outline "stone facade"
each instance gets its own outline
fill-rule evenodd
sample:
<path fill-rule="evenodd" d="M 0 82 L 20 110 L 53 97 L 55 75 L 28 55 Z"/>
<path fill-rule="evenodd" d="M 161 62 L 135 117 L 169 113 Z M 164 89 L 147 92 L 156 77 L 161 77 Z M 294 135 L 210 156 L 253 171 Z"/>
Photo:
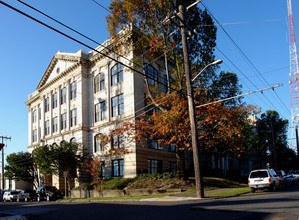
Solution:
<path fill-rule="evenodd" d="M 30 94 L 26 103 L 28 107 L 28 149 L 31 153 L 35 147 L 66 141 L 74 141 L 85 144 L 89 151 L 90 157 L 104 161 L 103 172 L 105 178 L 118 177 L 133 177 L 142 172 L 156 172 L 175 169 L 175 154 L 172 149 L 167 146 L 147 148 L 134 143 L 123 143 L 131 152 L 121 156 L 103 157 L 103 153 L 98 141 L 99 135 L 106 133 L 117 125 L 117 121 L 132 119 L 145 108 L 145 87 L 143 76 L 127 66 L 132 66 L 131 60 L 137 55 L 133 51 L 127 52 L 125 57 L 119 56 L 106 48 L 99 46 L 96 50 L 101 52 L 85 52 L 81 50 L 76 53 L 67 53 L 59 52 L 53 56 L 34 93 Z M 165 69 L 162 64 L 150 63 L 151 68 L 157 71 L 159 82 L 165 76 Z M 53 177 L 53 185 L 58 186 L 57 178 Z M 112 59 L 105 57 L 102 53 L 109 55 Z M 109 46 L 109 40 L 103 44 Z"/>

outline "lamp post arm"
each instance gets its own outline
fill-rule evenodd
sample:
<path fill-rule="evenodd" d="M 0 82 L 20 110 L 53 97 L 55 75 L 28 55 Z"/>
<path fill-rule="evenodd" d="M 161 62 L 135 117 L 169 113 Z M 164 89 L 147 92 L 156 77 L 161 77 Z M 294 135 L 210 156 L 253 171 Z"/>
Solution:
<path fill-rule="evenodd" d="M 192 79 L 192 83 L 204 70 L 212 64 L 213 63 L 211 63 L 207 65 Z"/>
<path fill-rule="evenodd" d="M 217 60 L 205 66 L 192 80 L 192 82 L 203 72 L 206 68 L 212 65 L 214 65 L 221 64 L 223 61 L 219 59 L 220 60 Z"/>

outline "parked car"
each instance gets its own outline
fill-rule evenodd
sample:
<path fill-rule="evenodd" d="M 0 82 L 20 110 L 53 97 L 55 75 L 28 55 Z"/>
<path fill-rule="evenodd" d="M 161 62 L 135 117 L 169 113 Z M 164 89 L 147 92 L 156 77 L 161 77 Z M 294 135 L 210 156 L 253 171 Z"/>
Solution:
<path fill-rule="evenodd" d="M 19 191 L 5 191 L 3 195 L 3 201 L 5 202 L 10 201 L 10 202 L 18 200 L 17 199 L 17 197 L 19 193 Z"/>
<path fill-rule="evenodd" d="M 276 171 L 275 171 L 278 176 L 279 176 L 280 180 L 280 185 L 281 187 L 285 187 L 287 184 L 285 179 L 286 175 L 286 173 L 282 170 L 278 170 Z"/>
<path fill-rule="evenodd" d="M 286 185 L 290 186 L 291 185 L 297 185 L 298 183 L 298 179 L 293 173 L 289 173 L 285 176 L 284 180 L 285 178 L 285 181 Z"/>
<path fill-rule="evenodd" d="M 24 202 L 30 201 L 37 200 L 37 194 L 35 190 L 24 190 L 20 191 L 20 192 L 17 197 L 17 201 L 26 201 Z"/>
<path fill-rule="evenodd" d="M 39 186 L 36 191 L 37 195 L 37 199 L 38 201 L 45 200 L 49 201 L 50 200 L 62 199 L 63 198 L 63 194 L 54 186 Z"/>
<path fill-rule="evenodd" d="M 251 192 L 255 192 L 257 188 L 258 189 L 269 189 L 273 191 L 275 191 L 279 186 L 280 188 L 280 179 L 278 175 L 276 174 L 274 170 L 270 169 L 262 169 L 258 170 L 254 170 L 250 172 L 248 179 L 248 184 L 251 189 Z"/>
<path fill-rule="evenodd" d="M 293 175 L 297 177 L 298 179 L 299 177 L 299 170 L 292 170 L 287 173 L 289 174 L 295 174 Z"/>

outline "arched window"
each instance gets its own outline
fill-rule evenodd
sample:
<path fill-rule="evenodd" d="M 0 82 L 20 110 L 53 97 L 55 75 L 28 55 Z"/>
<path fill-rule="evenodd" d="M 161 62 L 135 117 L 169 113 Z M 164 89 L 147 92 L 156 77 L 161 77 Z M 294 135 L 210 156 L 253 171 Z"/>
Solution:
<path fill-rule="evenodd" d="M 100 91 L 100 77 L 98 74 L 96 77 L 95 75 L 94 82 L 94 93 L 96 93 Z"/>
<path fill-rule="evenodd" d="M 103 151 L 104 147 L 102 142 L 101 137 L 102 134 L 100 133 L 96 135 L 95 134 L 94 141 L 94 148 L 95 152 L 99 151 Z"/>
<path fill-rule="evenodd" d="M 122 81 L 123 81 L 123 69 L 122 65 L 118 63 L 119 64 L 114 65 L 111 69 L 111 85 L 117 84 L 118 83 Z"/>
<path fill-rule="evenodd" d="M 105 78 L 103 73 L 100 73 L 102 74 L 97 74 L 99 75 L 95 76 L 94 81 L 94 93 L 96 93 L 104 89 L 105 87 Z"/>

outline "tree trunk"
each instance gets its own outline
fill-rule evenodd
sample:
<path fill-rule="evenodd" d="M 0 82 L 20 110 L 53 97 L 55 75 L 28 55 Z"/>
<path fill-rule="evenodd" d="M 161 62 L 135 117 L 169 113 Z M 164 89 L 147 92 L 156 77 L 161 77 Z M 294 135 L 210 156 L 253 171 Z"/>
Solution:
<path fill-rule="evenodd" d="M 177 165 L 177 169 L 176 178 L 181 179 L 186 179 L 185 170 L 185 164 L 184 151 L 182 150 L 177 149 L 176 152 Z"/>

